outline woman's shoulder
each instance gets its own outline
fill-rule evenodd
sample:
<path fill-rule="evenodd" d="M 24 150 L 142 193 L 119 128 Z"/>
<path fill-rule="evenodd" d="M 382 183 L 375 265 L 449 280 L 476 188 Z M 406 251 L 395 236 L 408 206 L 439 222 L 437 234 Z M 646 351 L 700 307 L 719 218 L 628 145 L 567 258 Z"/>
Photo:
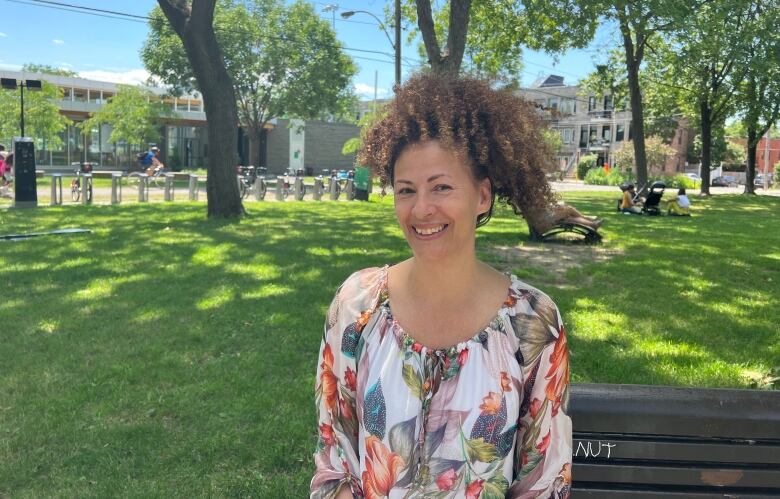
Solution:
<path fill-rule="evenodd" d="M 344 282 L 339 287 L 338 294 L 347 297 L 375 292 L 384 285 L 388 267 L 385 266 L 381 267 L 371 267 L 362 269 L 354 272 L 346 278 Z"/>
<path fill-rule="evenodd" d="M 508 302 L 510 315 L 530 315 L 537 316 L 544 319 L 551 324 L 557 324 L 560 318 L 557 306 L 549 295 L 537 288 L 519 279 L 514 274 L 509 275 L 511 282 Z"/>
<path fill-rule="evenodd" d="M 512 282 L 509 312 L 509 321 L 512 331 L 513 350 L 521 365 L 528 366 L 540 358 L 540 354 L 548 345 L 561 342 L 565 345 L 565 331 L 560 314 L 556 305 L 548 295 L 540 290 L 512 276 Z"/>
<path fill-rule="evenodd" d="M 331 304 L 329 312 L 329 323 L 335 323 L 338 315 L 346 313 L 350 316 L 359 315 L 377 306 L 386 281 L 387 266 L 365 268 L 357 271 L 348 276 L 339 287 Z"/>

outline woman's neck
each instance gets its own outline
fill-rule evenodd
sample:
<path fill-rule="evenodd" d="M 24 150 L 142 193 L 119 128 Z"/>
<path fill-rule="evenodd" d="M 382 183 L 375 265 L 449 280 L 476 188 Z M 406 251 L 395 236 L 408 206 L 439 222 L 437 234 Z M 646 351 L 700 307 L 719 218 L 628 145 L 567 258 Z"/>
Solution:
<path fill-rule="evenodd" d="M 458 303 L 463 300 L 463 296 L 468 296 L 475 285 L 480 281 L 484 266 L 476 259 L 476 255 L 472 253 L 471 255 L 464 255 L 455 261 L 439 262 L 429 262 L 419 260 L 413 257 L 405 262 L 405 279 L 408 285 L 408 290 L 415 298 L 424 299 L 429 305 Z"/>

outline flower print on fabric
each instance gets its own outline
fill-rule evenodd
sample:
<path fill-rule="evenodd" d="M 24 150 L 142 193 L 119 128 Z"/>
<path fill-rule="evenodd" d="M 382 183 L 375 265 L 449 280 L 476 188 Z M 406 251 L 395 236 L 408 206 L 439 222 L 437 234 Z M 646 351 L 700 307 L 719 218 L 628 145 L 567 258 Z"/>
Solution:
<path fill-rule="evenodd" d="M 569 357 L 566 333 L 556 306 L 546 295 L 512 277 L 506 300 L 489 326 L 466 341 L 447 349 L 430 350 L 409 336 L 394 319 L 386 291 L 387 267 L 358 271 L 344 282 L 330 306 L 320 354 L 316 384 L 318 446 L 315 455 L 316 472 L 311 485 L 311 497 L 333 497 L 344 486 L 356 497 L 519 498 L 568 498 L 571 488 L 571 423 L 568 413 Z"/>

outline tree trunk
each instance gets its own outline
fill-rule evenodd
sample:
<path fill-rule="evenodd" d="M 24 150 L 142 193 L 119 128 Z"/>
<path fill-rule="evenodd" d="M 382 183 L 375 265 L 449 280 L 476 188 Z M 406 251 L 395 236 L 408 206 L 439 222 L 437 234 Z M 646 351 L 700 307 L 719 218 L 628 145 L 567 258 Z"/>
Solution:
<path fill-rule="evenodd" d="M 416 5 L 418 20 L 418 26 L 421 32 L 429 62 L 434 72 L 455 75 L 459 72 L 465 50 L 466 39 L 470 15 L 471 0 L 451 0 L 450 5 L 450 11 L 447 44 L 442 52 L 436 36 L 430 0 L 416 0 Z"/>
<path fill-rule="evenodd" d="M 621 30 L 623 37 L 628 81 L 632 116 L 634 154 L 636 166 L 637 184 L 640 189 L 645 189 L 648 179 L 648 173 L 644 131 L 643 103 L 639 79 L 639 70 L 642 60 L 642 52 L 635 49 L 630 30 L 625 20 L 621 18 Z"/>
<path fill-rule="evenodd" d="M 255 127 L 250 127 L 250 151 L 249 155 L 250 159 L 250 164 L 253 164 L 258 167 L 261 166 L 268 166 L 263 164 L 262 151 L 261 152 L 262 136 L 262 127 L 259 128 Z"/>
<path fill-rule="evenodd" d="M 757 139 L 758 135 L 754 124 L 748 124 L 747 133 L 747 162 L 745 188 L 744 193 L 747 194 L 755 194 L 755 189 L 754 182 L 756 171 L 756 156 L 758 140 Z"/>
<path fill-rule="evenodd" d="M 214 34 L 213 21 L 216 0 L 193 0 L 191 9 L 186 0 L 158 0 L 159 5 L 182 42 L 204 101 L 204 108 L 207 118 L 208 154 L 207 166 L 208 178 L 207 185 L 208 217 L 237 218 L 244 214 L 236 179 L 238 124 L 235 96 L 231 79 L 226 69 L 222 54 Z"/>
<path fill-rule="evenodd" d="M 710 179 L 711 156 L 712 140 L 712 108 L 707 100 L 701 100 L 700 105 L 701 137 L 702 145 L 702 150 L 700 170 L 701 182 L 701 195 L 710 195 L 709 189 Z"/>

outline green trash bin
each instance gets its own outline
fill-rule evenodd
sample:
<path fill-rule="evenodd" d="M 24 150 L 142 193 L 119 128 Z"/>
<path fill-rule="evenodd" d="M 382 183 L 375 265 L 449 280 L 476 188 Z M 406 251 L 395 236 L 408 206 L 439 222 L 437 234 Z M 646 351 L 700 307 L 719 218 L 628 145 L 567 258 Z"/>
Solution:
<path fill-rule="evenodd" d="M 371 190 L 371 181 L 368 167 L 359 166 L 355 168 L 353 182 L 355 189 L 355 199 L 357 200 L 368 201 L 368 197 Z"/>

